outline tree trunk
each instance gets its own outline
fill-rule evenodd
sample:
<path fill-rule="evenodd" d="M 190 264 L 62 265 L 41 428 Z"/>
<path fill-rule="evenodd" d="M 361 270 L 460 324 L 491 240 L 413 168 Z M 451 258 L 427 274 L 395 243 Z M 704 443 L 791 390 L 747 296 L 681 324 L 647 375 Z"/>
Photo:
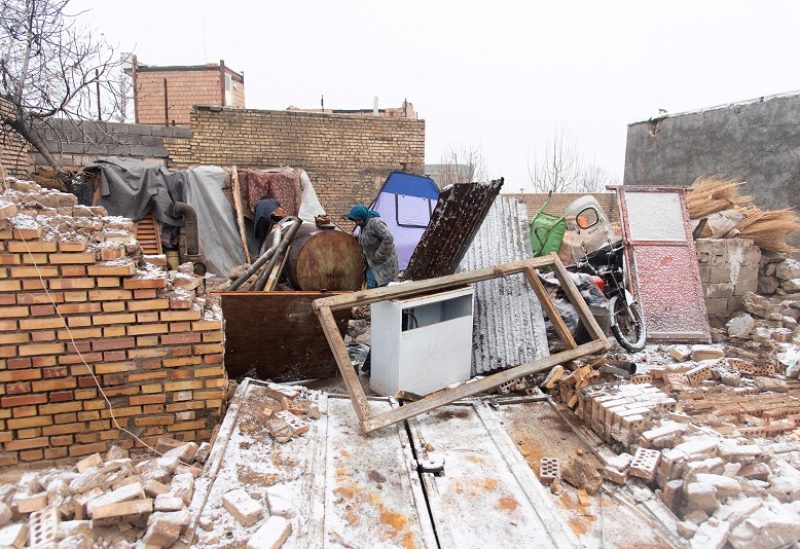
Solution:
<path fill-rule="evenodd" d="M 19 117 L 13 120 L 6 118 L 3 122 L 13 129 L 37 150 L 54 170 L 55 178 L 61 182 L 66 191 L 72 192 L 73 188 L 71 180 L 66 173 L 60 163 L 51 153 L 36 129 L 27 125 L 24 120 Z"/>

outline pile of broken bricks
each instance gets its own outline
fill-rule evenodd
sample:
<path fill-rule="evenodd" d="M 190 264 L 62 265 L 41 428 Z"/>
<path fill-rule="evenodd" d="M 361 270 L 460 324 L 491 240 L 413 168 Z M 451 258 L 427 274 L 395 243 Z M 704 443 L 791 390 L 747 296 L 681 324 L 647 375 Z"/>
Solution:
<path fill-rule="evenodd" d="M 602 457 L 606 479 L 621 486 L 617 489 L 654 508 L 668 509 L 667 522 L 673 532 L 688 540 L 691 547 L 777 547 L 800 539 L 800 415 L 800 382 L 786 377 L 787 368 L 777 360 L 752 360 L 724 357 L 732 349 L 711 345 L 678 346 L 646 352 L 636 374 L 611 381 L 588 365 L 550 375 L 541 386 L 564 403 L 602 440 L 621 453 Z M 556 458 L 544 457 L 540 464 L 540 480 L 557 494 L 562 467 Z"/>
<path fill-rule="evenodd" d="M 270 400 L 263 411 L 268 431 L 275 440 L 282 443 L 288 442 L 294 437 L 300 436 L 308 431 L 311 426 L 302 418 L 317 419 L 321 418 L 321 411 L 316 401 L 314 392 L 302 386 L 287 386 L 268 382 L 265 386 L 265 393 L 269 396 Z"/>
<path fill-rule="evenodd" d="M 51 469 L 20 474 L 17 483 L 0 484 L 0 547 L 39 547 L 52 546 L 76 548 L 108 547 L 168 547 L 177 541 L 190 523 L 189 505 L 194 492 L 194 483 L 210 451 L 209 443 L 180 442 L 163 437 L 155 449 L 161 456 L 137 461 L 129 457 L 127 450 L 113 446 L 104 456 L 93 454 L 78 462 L 73 470 Z"/>

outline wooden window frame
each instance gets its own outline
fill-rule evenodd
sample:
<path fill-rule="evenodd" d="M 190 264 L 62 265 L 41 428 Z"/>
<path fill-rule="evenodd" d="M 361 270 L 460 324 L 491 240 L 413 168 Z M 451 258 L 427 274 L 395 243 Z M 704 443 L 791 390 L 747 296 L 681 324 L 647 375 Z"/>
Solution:
<path fill-rule="evenodd" d="M 312 307 L 317 315 L 355 409 L 361 431 L 368 433 L 432 410 L 438 407 L 494 388 L 520 377 L 541 373 L 557 365 L 610 349 L 609 341 L 597 323 L 570 275 L 556 254 L 550 255 L 442 277 L 322 298 L 314 301 Z M 405 403 L 396 409 L 376 414 L 371 408 L 349 356 L 332 311 L 398 298 L 403 298 L 450 289 L 455 287 L 520 273 L 524 274 L 529 285 L 534 292 L 567 350 L 477 379 L 471 379 L 457 386 L 432 393 L 417 401 Z M 574 307 L 592 339 L 581 345 L 577 345 L 535 270 L 548 267 L 552 269 L 568 299 Z"/>

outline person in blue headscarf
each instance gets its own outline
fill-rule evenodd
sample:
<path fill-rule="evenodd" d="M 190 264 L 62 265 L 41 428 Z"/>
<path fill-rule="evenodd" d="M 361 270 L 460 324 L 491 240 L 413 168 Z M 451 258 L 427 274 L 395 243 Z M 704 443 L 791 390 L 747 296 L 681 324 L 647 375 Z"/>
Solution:
<path fill-rule="evenodd" d="M 393 236 L 385 222 L 377 212 L 362 205 L 354 205 L 348 213 L 347 218 L 355 223 L 361 228 L 357 237 L 367 262 L 367 267 L 365 272 L 368 289 L 385 286 L 396 279 L 398 274 L 398 259 Z"/>

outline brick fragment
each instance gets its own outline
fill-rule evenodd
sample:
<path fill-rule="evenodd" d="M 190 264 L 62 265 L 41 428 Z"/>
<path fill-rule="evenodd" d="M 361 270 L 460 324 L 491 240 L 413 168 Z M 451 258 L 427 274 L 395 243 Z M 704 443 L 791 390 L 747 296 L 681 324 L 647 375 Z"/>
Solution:
<path fill-rule="evenodd" d="M 244 489 L 237 489 L 223 494 L 223 505 L 237 520 L 243 526 L 250 526 L 256 523 L 263 515 L 263 509 L 262 505 L 252 499 Z"/>

